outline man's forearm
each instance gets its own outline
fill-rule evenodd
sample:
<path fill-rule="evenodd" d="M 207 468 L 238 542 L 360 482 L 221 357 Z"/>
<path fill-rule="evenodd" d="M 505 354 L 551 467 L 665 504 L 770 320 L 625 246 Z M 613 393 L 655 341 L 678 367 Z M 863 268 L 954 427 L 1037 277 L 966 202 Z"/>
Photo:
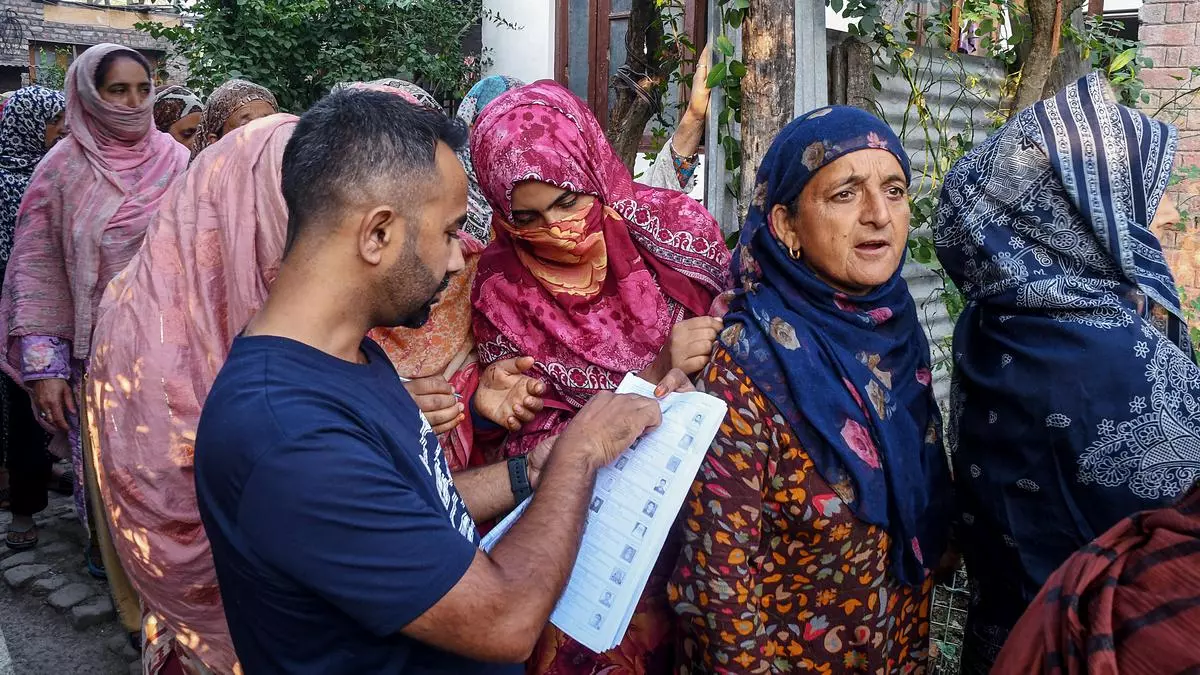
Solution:
<path fill-rule="evenodd" d="M 512 597 L 519 598 L 523 619 L 540 625 L 546 621 L 565 586 L 576 559 L 598 467 L 593 465 L 580 453 L 564 448 L 555 448 L 549 459 L 538 490 L 528 508 L 514 526 L 496 545 L 490 555 L 510 585 Z"/>
<path fill-rule="evenodd" d="M 500 462 L 490 465 L 458 472 L 454 474 L 455 485 L 473 519 L 478 522 L 490 521 L 510 511 L 515 505 L 506 462 Z"/>

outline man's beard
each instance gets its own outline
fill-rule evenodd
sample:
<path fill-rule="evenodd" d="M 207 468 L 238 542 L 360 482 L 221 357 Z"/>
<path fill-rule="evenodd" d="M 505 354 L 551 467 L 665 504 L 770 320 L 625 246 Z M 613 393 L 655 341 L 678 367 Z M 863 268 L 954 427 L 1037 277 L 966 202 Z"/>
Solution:
<path fill-rule="evenodd" d="M 418 309 L 403 316 L 397 326 L 409 329 L 418 329 L 424 326 L 430 318 L 434 305 L 439 301 L 441 293 L 447 289 L 452 278 L 452 274 L 447 274 L 438 288 Z M 410 265 L 419 268 L 423 277 L 429 277 L 428 269 L 415 256 Z"/>

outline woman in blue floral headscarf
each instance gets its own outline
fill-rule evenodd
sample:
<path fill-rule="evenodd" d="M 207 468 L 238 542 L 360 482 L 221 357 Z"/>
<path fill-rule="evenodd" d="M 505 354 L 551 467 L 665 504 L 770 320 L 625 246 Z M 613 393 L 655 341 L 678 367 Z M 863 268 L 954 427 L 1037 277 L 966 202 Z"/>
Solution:
<path fill-rule="evenodd" d="M 681 673 L 778 672 L 789 668 L 829 672 L 923 673 L 927 666 L 931 572 L 945 551 L 949 527 L 949 475 L 940 435 L 940 418 L 930 386 L 929 349 L 901 271 L 911 215 L 908 202 L 909 160 L 893 132 L 879 119 L 856 108 L 832 107 L 815 110 L 789 124 L 774 141 L 759 170 L 755 195 L 732 265 L 735 288 L 721 338 L 696 387 L 728 402 L 729 413 L 696 480 L 684 519 L 685 543 L 670 588 L 674 609 L 684 618 Z"/>
<path fill-rule="evenodd" d="M 955 165 L 944 182 L 936 235 L 939 259 L 969 301 L 957 325 L 954 341 L 955 368 L 947 433 L 958 480 L 960 539 L 974 589 L 964 648 L 964 673 L 987 673 L 1013 626 L 1052 572 L 1076 551 L 1134 512 L 1166 506 L 1200 477 L 1200 369 L 1195 366 L 1175 284 L 1153 230 L 1170 229 L 1180 214 L 1166 197 L 1178 138 L 1173 128 L 1116 103 L 1103 77 L 1093 74 L 1025 110 Z"/>

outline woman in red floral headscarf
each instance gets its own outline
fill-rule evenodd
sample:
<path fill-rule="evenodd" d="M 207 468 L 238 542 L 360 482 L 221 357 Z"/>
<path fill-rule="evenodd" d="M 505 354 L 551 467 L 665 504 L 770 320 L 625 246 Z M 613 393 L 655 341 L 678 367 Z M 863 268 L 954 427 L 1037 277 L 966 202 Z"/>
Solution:
<path fill-rule="evenodd" d="M 481 256 L 472 296 L 475 311 L 473 326 L 482 364 L 526 354 L 537 361 L 527 374 L 546 383 L 543 411 L 507 438 L 502 451 L 507 457 L 522 456 L 540 442 L 549 442 L 596 392 L 615 389 L 623 375 L 634 371 L 655 382 L 671 368 L 697 373 L 707 362 L 721 322 L 706 315 L 715 296 L 726 288 L 729 254 L 716 221 L 699 203 L 681 193 L 635 184 L 583 102 L 557 83 L 544 81 L 509 91 L 484 108 L 472 131 L 471 153 L 482 189 L 492 208 L 496 239 Z M 653 575 L 623 642 L 613 650 L 597 656 L 550 626 L 536 649 L 528 670 L 537 674 L 669 672 L 672 663 L 673 631 L 665 594 L 666 568 Z M 669 544 L 661 557 L 669 566 L 675 552 Z"/>

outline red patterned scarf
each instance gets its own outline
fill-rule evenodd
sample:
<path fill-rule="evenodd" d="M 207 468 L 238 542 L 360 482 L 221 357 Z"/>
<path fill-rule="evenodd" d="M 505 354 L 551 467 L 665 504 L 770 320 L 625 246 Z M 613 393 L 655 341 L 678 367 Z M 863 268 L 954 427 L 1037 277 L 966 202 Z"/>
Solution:
<path fill-rule="evenodd" d="M 1200 632 L 1200 484 L 1174 507 L 1139 513 L 1123 521 L 1067 560 L 1051 577 L 1010 635 L 991 674 L 995 675 L 1068 674 L 1157 675 L 1161 673 L 1200 673 L 1200 647 L 1195 643 Z"/>
<path fill-rule="evenodd" d="M 609 144 L 592 114 L 578 98 L 555 82 L 542 81 L 504 93 L 481 113 L 472 132 L 471 152 L 482 190 L 494 210 L 496 238 L 481 258 L 472 296 L 475 312 L 473 327 L 483 365 L 522 354 L 537 360 L 531 375 L 547 382 L 549 408 L 510 441 L 507 454 L 526 453 L 541 437 L 554 432 L 597 391 L 614 389 L 624 374 L 645 367 L 658 355 L 675 322 L 707 312 L 715 295 L 727 287 L 729 253 L 716 221 L 701 205 L 684 194 L 636 184 Z M 598 198 L 596 207 L 567 229 L 552 228 L 536 236 L 513 236 L 511 197 L 515 185 L 524 181 L 539 181 Z M 574 269 L 572 255 L 545 256 L 544 236 L 559 236 L 585 269 Z M 592 241 L 599 232 L 603 241 Z"/>

